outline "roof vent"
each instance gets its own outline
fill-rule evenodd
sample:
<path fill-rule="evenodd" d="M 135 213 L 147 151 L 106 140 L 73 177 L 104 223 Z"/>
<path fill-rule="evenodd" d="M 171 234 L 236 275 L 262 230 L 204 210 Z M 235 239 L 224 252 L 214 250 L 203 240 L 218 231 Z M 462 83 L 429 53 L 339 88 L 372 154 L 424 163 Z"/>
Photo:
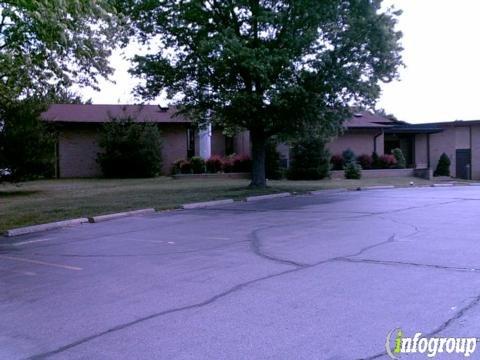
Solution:
<path fill-rule="evenodd" d="M 355 117 L 360 118 L 358 117 L 363 117 L 363 114 L 359 113 L 355 113 L 354 116 Z"/>
<path fill-rule="evenodd" d="M 168 110 L 168 106 L 166 106 L 158 105 L 158 107 L 161 113 L 162 112 L 167 112 Z"/>

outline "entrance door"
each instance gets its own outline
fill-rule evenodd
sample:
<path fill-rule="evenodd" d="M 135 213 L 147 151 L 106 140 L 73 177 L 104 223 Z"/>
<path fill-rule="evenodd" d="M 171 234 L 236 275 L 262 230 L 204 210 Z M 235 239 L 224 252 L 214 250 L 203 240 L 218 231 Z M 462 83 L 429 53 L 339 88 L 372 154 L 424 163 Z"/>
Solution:
<path fill-rule="evenodd" d="M 457 149 L 456 152 L 456 177 L 458 178 L 465 179 L 469 179 L 470 177 L 471 155 L 471 150 L 469 149 Z"/>

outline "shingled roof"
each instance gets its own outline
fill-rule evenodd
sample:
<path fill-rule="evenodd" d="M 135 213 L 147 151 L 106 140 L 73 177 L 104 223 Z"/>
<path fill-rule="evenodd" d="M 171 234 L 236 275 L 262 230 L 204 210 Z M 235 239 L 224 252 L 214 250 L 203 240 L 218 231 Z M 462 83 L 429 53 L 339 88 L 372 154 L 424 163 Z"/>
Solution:
<path fill-rule="evenodd" d="M 182 116 L 174 116 L 176 109 L 172 107 L 166 108 L 162 108 L 157 105 L 112 105 L 90 104 L 53 104 L 41 116 L 44 121 L 56 123 L 104 123 L 110 121 L 115 118 L 130 118 L 135 122 L 172 123 L 187 123 L 191 121 Z"/>
<path fill-rule="evenodd" d="M 345 120 L 344 125 L 345 127 L 350 129 L 357 128 L 373 128 L 387 128 L 395 125 L 399 123 L 398 121 L 391 119 L 366 111 L 361 111 L 353 114 L 353 116 L 349 119 Z"/>

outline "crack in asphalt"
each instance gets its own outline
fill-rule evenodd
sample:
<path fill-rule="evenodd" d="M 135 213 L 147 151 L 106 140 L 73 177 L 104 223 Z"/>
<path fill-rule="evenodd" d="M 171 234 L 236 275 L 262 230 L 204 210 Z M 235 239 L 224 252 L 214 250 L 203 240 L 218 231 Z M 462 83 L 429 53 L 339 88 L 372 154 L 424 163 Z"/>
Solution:
<path fill-rule="evenodd" d="M 58 348 L 54 350 L 35 355 L 25 358 L 27 360 L 35 360 L 44 359 L 68 350 L 72 348 L 94 340 L 98 338 L 124 329 L 143 322 L 163 316 L 183 311 L 200 308 L 211 304 L 250 285 L 277 277 L 300 270 L 295 268 L 255 279 L 242 283 L 236 285 L 225 291 L 211 297 L 201 302 L 185 306 L 162 311 L 145 316 L 113 327 L 106 330 L 83 338 Z"/>
<path fill-rule="evenodd" d="M 355 259 L 348 257 L 339 257 L 334 260 L 342 262 L 361 263 L 380 265 L 390 265 L 422 267 L 428 268 L 432 268 L 441 270 L 445 270 L 461 272 L 480 272 L 480 268 L 460 267 L 453 267 L 434 264 L 429 264 L 409 262 L 395 261 L 384 260 L 366 259 Z"/>

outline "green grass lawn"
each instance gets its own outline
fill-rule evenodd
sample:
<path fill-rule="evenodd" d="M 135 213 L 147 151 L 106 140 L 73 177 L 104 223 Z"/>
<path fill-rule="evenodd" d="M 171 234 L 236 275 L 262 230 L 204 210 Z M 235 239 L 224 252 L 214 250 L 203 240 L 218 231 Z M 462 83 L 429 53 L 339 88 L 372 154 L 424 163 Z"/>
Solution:
<path fill-rule="evenodd" d="M 212 200 L 226 198 L 242 199 L 247 196 L 289 191 L 299 193 L 314 190 L 337 188 L 356 188 L 360 186 L 384 185 L 408 186 L 412 180 L 418 185 L 432 182 L 416 178 L 395 178 L 348 180 L 292 181 L 270 181 L 267 189 L 256 190 L 248 189 L 249 180 L 221 179 L 184 179 L 176 180 L 166 177 L 149 179 L 124 179 L 120 180 L 92 179 L 48 180 L 26 182 L 17 184 L 0 184 L 0 232 L 17 227 L 79 217 L 90 216 L 134 209 L 153 207 L 158 210 L 175 208 L 184 203 Z"/>

